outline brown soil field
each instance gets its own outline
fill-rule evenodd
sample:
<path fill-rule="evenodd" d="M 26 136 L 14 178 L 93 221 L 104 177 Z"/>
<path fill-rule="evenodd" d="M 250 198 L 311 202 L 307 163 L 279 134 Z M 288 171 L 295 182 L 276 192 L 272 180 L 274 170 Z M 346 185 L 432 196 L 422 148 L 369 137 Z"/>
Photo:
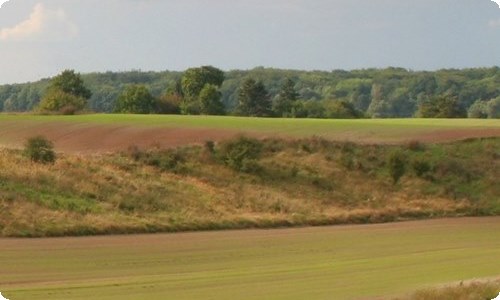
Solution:
<path fill-rule="evenodd" d="M 298 138 L 294 135 L 283 133 L 274 134 L 267 131 L 256 131 L 235 129 L 194 128 L 178 127 L 140 126 L 117 124 L 98 124 L 43 122 L 25 122 L 3 121 L 0 125 L 0 145 L 10 148 L 21 148 L 26 139 L 35 135 L 42 135 L 54 142 L 56 150 L 60 152 L 89 154 L 87 153 L 103 153 L 124 150 L 131 146 L 136 146 L 143 149 L 152 147 L 167 148 L 195 144 L 200 144 L 208 140 L 217 141 L 243 134 L 259 138 L 271 137 L 290 138 Z M 447 142 L 472 138 L 500 137 L 500 128 L 489 128 L 451 129 L 447 128 L 437 129 L 432 129 L 408 131 L 408 134 L 403 134 L 387 137 L 380 133 L 372 130 L 364 130 L 355 131 L 347 129 L 319 135 L 330 140 L 349 141 L 360 143 L 403 143 L 413 140 L 432 143 Z"/>
<path fill-rule="evenodd" d="M 142 148 L 150 148 L 154 147 L 167 148 L 193 144 L 199 144 L 209 140 L 217 141 L 235 136 L 239 132 L 235 131 L 208 129 L 170 128 L 143 128 L 121 125 L 117 126 L 113 125 L 93 125 L 89 126 L 73 125 L 62 127 L 58 124 L 45 124 L 41 126 L 28 126 L 20 128 L 10 129 L 5 127 L 0 129 L 0 135 L 9 141 L 5 146 L 11 148 L 20 148 L 26 139 L 35 135 L 42 135 L 54 142 L 55 147 L 57 151 L 71 153 L 95 153 L 114 152 L 126 149 L 131 146 L 136 146 Z"/>

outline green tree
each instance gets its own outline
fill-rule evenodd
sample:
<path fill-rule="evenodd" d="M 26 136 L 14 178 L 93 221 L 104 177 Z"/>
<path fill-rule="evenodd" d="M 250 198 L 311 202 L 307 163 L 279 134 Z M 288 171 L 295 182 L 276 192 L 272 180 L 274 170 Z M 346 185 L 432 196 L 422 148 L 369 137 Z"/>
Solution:
<path fill-rule="evenodd" d="M 49 93 L 52 90 L 58 90 L 79 97 L 86 99 L 90 98 L 92 94 L 90 90 L 86 88 L 80 74 L 76 74 L 74 70 L 65 70 L 60 74 L 52 79 L 50 85 L 48 89 Z"/>
<path fill-rule="evenodd" d="M 490 118 L 500 118 L 500 96 L 489 101 L 488 102 L 486 106 L 486 111 L 489 119 Z"/>
<path fill-rule="evenodd" d="M 224 80 L 224 72 L 212 66 L 203 66 L 198 68 L 191 68 L 186 70 L 181 80 L 182 91 L 185 97 L 194 98 L 198 97 L 201 91 L 207 83 L 219 87 L 221 86 Z"/>
<path fill-rule="evenodd" d="M 238 113 L 242 115 L 262 117 L 269 116 L 272 114 L 271 107 L 271 103 L 269 94 L 262 82 L 256 82 L 253 78 L 248 78 L 243 81 L 238 94 L 238 100 L 239 104 L 237 108 Z"/>
<path fill-rule="evenodd" d="M 466 117 L 466 112 L 464 108 L 459 104 L 457 97 L 452 96 L 448 95 L 443 95 L 434 97 L 424 102 L 419 105 L 418 116 L 425 118 L 461 118 Z"/>
<path fill-rule="evenodd" d="M 161 114 L 179 114 L 182 112 L 181 111 L 180 107 L 182 102 L 182 98 L 179 94 L 173 93 L 168 93 L 166 94 L 161 96 L 157 99 L 155 112 Z"/>
<path fill-rule="evenodd" d="M 143 85 L 128 85 L 122 93 L 118 98 L 115 108 L 115 112 L 120 113 L 146 114 L 153 113 L 155 109 L 155 100 L 147 88 Z"/>
<path fill-rule="evenodd" d="M 48 92 L 44 97 L 38 106 L 38 110 L 43 113 L 59 113 L 68 115 L 72 114 L 85 108 L 87 104 L 86 99 L 57 89 L 53 89 Z"/>
<path fill-rule="evenodd" d="M 68 114 L 72 114 L 87 107 L 87 101 L 92 95 L 89 89 L 86 88 L 80 75 L 71 70 L 65 70 L 59 75 L 55 77 L 51 80 L 44 96 L 40 102 L 38 109 L 42 112 L 47 112 Z"/>
<path fill-rule="evenodd" d="M 211 66 L 204 66 L 197 68 L 191 68 L 185 71 L 181 80 L 181 88 L 183 96 L 183 102 L 181 106 L 181 110 L 183 114 L 192 114 L 207 113 L 202 111 L 200 100 L 200 94 L 206 85 L 214 86 L 220 88 L 224 80 L 224 72 L 221 70 Z"/>
<path fill-rule="evenodd" d="M 472 104 L 469 108 L 467 112 L 468 118 L 486 118 L 488 117 L 487 110 L 487 102 L 480 100 L 478 100 Z"/>
<path fill-rule="evenodd" d="M 208 115 L 223 115 L 225 112 L 224 106 L 221 100 L 222 95 L 218 90 L 217 86 L 210 84 L 206 84 L 200 92 L 199 96 L 200 106 L 200 113 Z"/>
<path fill-rule="evenodd" d="M 281 87 L 280 93 L 279 93 L 278 97 L 274 103 L 273 108 L 275 115 L 284 117 L 288 117 L 293 116 L 293 111 L 294 105 L 297 100 L 299 95 L 295 89 L 295 82 L 289 78 L 287 78 Z"/>
<path fill-rule="evenodd" d="M 349 102 L 343 100 L 341 101 L 337 101 L 329 101 L 325 102 L 326 116 L 328 118 L 348 119 L 357 118 L 361 117 L 363 115 L 355 109 L 354 105 Z"/>

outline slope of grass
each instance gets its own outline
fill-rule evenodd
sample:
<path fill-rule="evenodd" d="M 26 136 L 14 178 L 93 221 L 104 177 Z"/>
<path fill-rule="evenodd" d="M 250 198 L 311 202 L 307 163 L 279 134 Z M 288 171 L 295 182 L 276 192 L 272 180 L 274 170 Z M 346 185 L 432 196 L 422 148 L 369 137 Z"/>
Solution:
<path fill-rule="evenodd" d="M 317 138 L 296 140 L 270 139 L 256 142 L 261 148 L 261 155 L 255 159 L 238 160 L 245 148 L 230 151 L 228 144 L 240 139 L 212 145 L 186 147 L 168 150 L 150 150 L 130 149 L 127 153 L 96 156 L 61 155 L 54 165 L 41 165 L 32 163 L 15 150 L 3 150 L 0 154 L 0 234 L 4 236 L 46 236 L 152 232 L 273 227 L 354 223 L 370 223 L 451 216 L 499 215 L 500 211 L 499 157 L 500 139 L 482 139 L 436 145 L 427 145 L 416 143 L 400 146 L 378 145 L 361 145 L 332 142 Z M 394 151 L 400 151 L 405 158 L 405 174 L 395 185 L 391 177 L 388 161 Z"/>
<path fill-rule="evenodd" d="M 500 279 L 496 280 L 487 280 L 467 282 L 460 282 L 459 284 L 449 285 L 445 287 L 437 288 L 430 288 L 416 292 L 410 296 L 403 298 L 398 298 L 394 300 L 425 300 L 429 299 L 450 300 L 462 300 L 481 299 L 490 300 L 496 298 L 500 292 Z"/>
<path fill-rule="evenodd" d="M 0 289 L 7 298 L 19 300 L 58 299 L 97 299 L 102 300 L 125 299 L 246 299 L 381 299 L 387 299 L 426 287 L 469 279 L 497 276 L 499 271 L 496 262 L 500 260 L 500 242 L 497 237 L 500 227 L 499 217 L 410 222 L 376 225 L 344 226 L 278 230 L 189 233 L 162 235 L 43 239 L 0 239 Z"/>

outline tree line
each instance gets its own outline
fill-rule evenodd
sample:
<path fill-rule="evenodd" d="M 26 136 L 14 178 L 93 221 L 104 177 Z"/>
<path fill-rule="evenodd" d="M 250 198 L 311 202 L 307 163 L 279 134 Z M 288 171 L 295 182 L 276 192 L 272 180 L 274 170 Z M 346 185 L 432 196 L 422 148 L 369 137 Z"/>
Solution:
<path fill-rule="evenodd" d="M 311 118 L 351 118 L 430 117 L 449 118 L 460 117 L 483 118 L 500 118 L 500 67 L 465 69 L 459 70 L 413 71 L 400 68 L 370 69 L 347 71 L 342 70 L 326 71 L 307 71 L 272 69 L 261 67 L 246 71 L 236 70 L 225 72 L 213 66 L 203 66 L 189 69 L 184 72 L 143 72 L 139 71 L 78 74 L 71 70 L 67 70 L 53 78 L 31 83 L 0 86 L 0 110 L 6 112 L 38 111 L 44 113 L 54 113 L 71 114 L 82 110 L 109 113 L 138 113 L 224 115 Z"/>

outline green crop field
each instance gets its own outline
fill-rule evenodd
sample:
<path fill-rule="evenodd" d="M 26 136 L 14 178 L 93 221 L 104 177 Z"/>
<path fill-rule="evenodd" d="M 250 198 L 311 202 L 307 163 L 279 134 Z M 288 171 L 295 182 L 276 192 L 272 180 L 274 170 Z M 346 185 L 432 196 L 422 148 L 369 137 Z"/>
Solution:
<path fill-rule="evenodd" d="M 318 299 L 372 299 L 376 297 L 389 298 L 426 287 L 475 278 L 491 278 L 499 275 L 498 262 L 500 258 L 500 217 L 435 220 L 387 224 L 289 229 L 190 233 L 155 235 L 41 239 L 0 239 L 0 289 L 6 297 L 14 300 L 61 299 Z"/>
<path fill-rule="evenodd" d="M 359 119 L 351 120 L 329 119 L 297 119 L 275 118 L 232 117 L 222 116 L 191 116 L 169 115 L 143 115 L 121 114 L 95 114 L 71 116 L 45 116 L 25 114 L 17 115 L 1 114 L 0 122 L 8 121 L 41 123 L 52 122 L 75 124 L 83 123 L 92 124 L 113 124 L 143 126 L 178 127 L 224 129 L 239 129 L 257 131 L 267 131 L 303 134 L 315 134 L 323 131 L 327 132 L 346 129 L 361 130 L 386 129 L 406 129 L 423 130 L 431 128 L 436 129 L 443 129 L 450 128 L 454 129 L 475 128 L 500 128 L 500 120 L 494 119 L 380 119 Z"/>

